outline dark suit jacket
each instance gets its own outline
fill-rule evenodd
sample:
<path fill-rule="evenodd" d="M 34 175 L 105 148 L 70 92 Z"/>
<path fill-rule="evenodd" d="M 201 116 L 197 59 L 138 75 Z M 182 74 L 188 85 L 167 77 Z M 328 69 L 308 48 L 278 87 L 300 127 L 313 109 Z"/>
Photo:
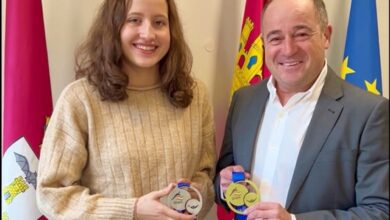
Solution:
<path fill-rule="evenodd" d="M 328 71 L 323 88 L 315 109 L 299 154 L 292 180 L 288 194 L 285 208 L 299 219 L 389 219 L 389 101 L 383 97 L 370 94 L 342 80 L 328 66 Z M 232 100 L 227 120 L 224 139 L 217 167 L 217 173 L 215 181 L 216 197 L 216 202 L 221 203 L 219 171 L 224 168 L 231 165 L 242 165 L 247 172 L 251 172 L 254 148 L 261 118 L 264 111 L 269 94 L 266 85 L 268 80 L 264 80 L 259 85 L 242 88 L 235 93 Z"/>

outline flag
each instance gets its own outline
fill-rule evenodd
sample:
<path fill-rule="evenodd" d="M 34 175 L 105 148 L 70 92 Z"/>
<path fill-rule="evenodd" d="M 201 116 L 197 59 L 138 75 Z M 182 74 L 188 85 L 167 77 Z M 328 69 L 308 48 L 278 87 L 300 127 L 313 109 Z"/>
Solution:
<path fill-rule="evenodd" d="M 6 5 L 5 50 L 4 85 L 4 112 L 2 162 L 2 219 L 36 219 L 43 218 L 37 207 L 36 202 L 37 169 L 40 147 L 43 137 L 45 127 L 52 112 L 52 101 L 48 63 L 41 0 L 7 0 Z"/>
<path fill-rule="evenodd" d="M 233 77 L 231 91 L 231 95 L 238 89 L 243 86 L 256 84 L 257 83 L 270 75 L 268 70 L 265 65 L 264 58 L 263 43 L 260 37 L 261 29 L 261 14 L 266 0 L 247 0 L 246 2 L 242 26 L 239 48 L 236 58 L 236 62 Z"/>
<path fill-rule="evenodd" d="M 261 29 L 261 14 L 266 0 L 246 0 L 245 9 L 243 18 L 239 48 L 236 58 L 231 90 L 231 95 L 238 89 L 244 86 L 256 84 L 270 75 L 268 70 L 265 65 L 264 58 L 263 44 L 260 37 Z M 234 218 L 234 213 L 225 210 L 223 206 L 219 205 L 217 207 L 217 216 L 219 220 L 229 220 Z"/>
<path fill-rule="evenodd" d="M 374 94 L 380 95 L 382 92 L 382 86 L 380 60 L 379 44 L 377 20 L 376 5 L 376 0 L 369 1 L 365 0 L 352 0 L 351 4 L 344 56 L 341 69 L 341 78 L 357 86 Z"/>

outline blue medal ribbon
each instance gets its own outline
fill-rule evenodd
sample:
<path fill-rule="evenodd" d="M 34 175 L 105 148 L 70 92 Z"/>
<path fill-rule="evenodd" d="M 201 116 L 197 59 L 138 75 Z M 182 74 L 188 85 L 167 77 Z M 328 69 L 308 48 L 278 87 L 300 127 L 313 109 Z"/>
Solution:
<path fill-rule="evenodd" d="M 233 170 L 232 175 L 232 180 L 233 182 L 244 181 L 245 179 L 245 173 L 243 172 L 234 172 Z M 235 220 L 246 220 L 247 218 L 247 216 L 245 215 L 237 214 L 236 212 L 235 216 Z M 247 207 L 244 205 L 240 206 L 237 206 L 236 209 L 240 211 L 244 211 Z"/>
<path fill-rule="evenodd" d="M 190 187 L 190 184 L 185 182 L 179 182 L 178 184 L 178 188 L 179 188 L 188 187 L 186 188 Z"/>

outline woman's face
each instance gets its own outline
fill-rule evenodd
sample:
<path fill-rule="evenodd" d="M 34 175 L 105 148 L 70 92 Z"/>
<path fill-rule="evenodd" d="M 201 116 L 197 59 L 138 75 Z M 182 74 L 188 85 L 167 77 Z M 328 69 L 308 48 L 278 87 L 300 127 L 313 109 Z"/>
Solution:
<path fill-rule="evenodd" d="M 130 8 L 128 12 L 126 21 L 121 30 L 120 36 L 121 38 L 121 47 L 124 55 L 123 60 L 125 65 L 137 68 L 155 68 L 168 51 L 170 47 L 170 31 L 168 13 L 168 6 L 166 0 L 133 0 Z"/>

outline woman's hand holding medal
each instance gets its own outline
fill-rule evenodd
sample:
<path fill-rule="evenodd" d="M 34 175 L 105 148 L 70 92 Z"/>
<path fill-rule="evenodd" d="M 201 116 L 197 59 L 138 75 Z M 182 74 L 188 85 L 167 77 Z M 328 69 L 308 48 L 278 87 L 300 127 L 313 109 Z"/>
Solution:
<path fill-rule="evenodd" d="M 172 183 L 162 190 L 156 191 L 151 192 L 145 195 L 140 197 L 137 201 L 135 207 L 135 219 L 156 220 L 174 219 L 191 220 L 196 219 L 196 217 L 192 215 L 183 214 L 176 211 L 167 206 L 160 202 L 161 198 L 167 196 L 176 186 Z"/>
<path fill-rule="evenodd" d="M 173 209 L 180 213 L 183 213 L 191 215 L 197 215 L 200 211 L 201 210 L 203 201 L 202 202 L 202 197 L 198 189 L 191 184 L 191 182 L 185 179 L 180 179 L 175 188 L 169 193 L 167 200 L 167 205 Z"/>

